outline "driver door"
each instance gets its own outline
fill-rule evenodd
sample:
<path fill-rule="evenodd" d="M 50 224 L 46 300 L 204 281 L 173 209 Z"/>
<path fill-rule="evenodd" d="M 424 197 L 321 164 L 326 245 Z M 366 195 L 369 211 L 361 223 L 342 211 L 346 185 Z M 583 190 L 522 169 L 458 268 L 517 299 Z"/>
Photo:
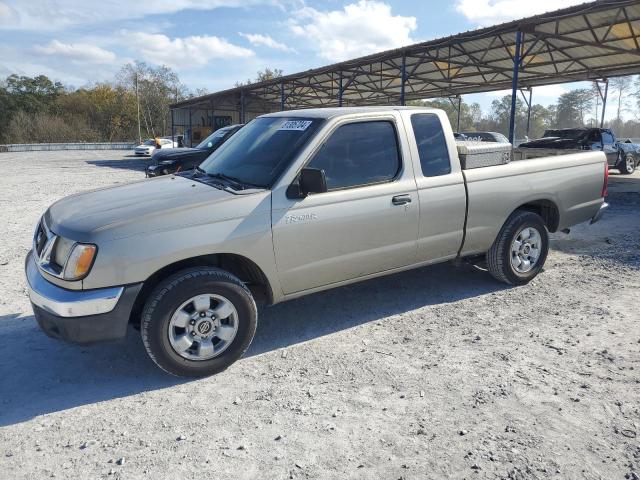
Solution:
<path fill-rule="evenodd" d="M 274 249 L 280 281 L 285 295 L 325 286 L 415 263 L 418 231 L 418 209 L 417 189 L 413 175 L 406 143 L 402 143 L 397 133 L 396 117 L 381 118 L 338 123 L 306 166 L 325 170 L 328 192 L 312 194 L 302 199 L 289 199 L 283 194 L 274 195 L 272 223 Z"/>

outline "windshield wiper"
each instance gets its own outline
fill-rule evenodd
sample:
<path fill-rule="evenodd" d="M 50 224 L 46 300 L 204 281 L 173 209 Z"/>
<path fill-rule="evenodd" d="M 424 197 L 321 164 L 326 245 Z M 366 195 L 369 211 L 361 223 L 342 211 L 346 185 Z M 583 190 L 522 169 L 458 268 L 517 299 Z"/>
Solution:
<path fill-rule="evenodd" d="M 210 177 L 210 175 L 203 169 L 199 166 L 196 166 L 196 167 L 190 177 L 200 182 L 208 184 L 213 186 L 219 189 L 224 189 L 225 185 L 221 182 L 214 182 L 206 181 L 199 177 L 205 176 Z"/>
<path fill-rule="evenodd" d="M 232 176 L 227 175 L 222 173 L 207 173 L 207 175 L 213 178 L 217 178 L 223 180 L 225 180 L 231 184 L 232 188 L 238 190 L 242 190 L 246 187 L 265 188 L 264 186 L 250 183 Z"/>

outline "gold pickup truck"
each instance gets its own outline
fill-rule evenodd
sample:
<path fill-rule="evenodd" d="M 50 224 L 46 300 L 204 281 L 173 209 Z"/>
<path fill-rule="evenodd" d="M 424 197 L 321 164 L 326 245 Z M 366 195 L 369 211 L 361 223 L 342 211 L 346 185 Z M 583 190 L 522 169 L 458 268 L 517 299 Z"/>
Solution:
<path fill-rule="evenodd" d="M 226 368 L 243 354 L 254 336 L 258 315 L 255 299 L 272 304 L 329 288 L 434 263 L 483 256 L 489 271 L 497 280 L 513 285 L 525 285 L 542 270 L 549 247 L 548 234 L 588 220 L 596 221 L 606 206 L 607 165 L 604 152 L 596 151 L 510 162 L 511 152 L 457 143 L 445 113 L 434 109 L 395 107 L 371 107 L 287 111 L 265 115 L 252 120 L 193 172 L 149 179 L 63 198 L 45 212 L 34 235 L 33 249 L 26 258 L 26 271 L 35 317 L 46 334 L 74 342 L 89 343 L 125 337 L 129 323 L 139 327 L 145 348 L 158 366 L 171 374 L 185 376 L 211 375 Z"/>

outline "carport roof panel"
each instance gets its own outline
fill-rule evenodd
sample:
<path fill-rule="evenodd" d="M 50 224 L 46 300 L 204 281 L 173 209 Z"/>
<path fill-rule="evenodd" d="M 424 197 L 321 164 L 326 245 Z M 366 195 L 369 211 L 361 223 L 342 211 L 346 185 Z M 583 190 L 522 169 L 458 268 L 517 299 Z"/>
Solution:
<path fill-rule="evenodd" d="M 640 0 L 599 0 L 529 18 L 420 43 L 258 83 L 246 85 L 175 103 L 171 108 L 210 107 L 221 101 L 240 98 L 241 93 L 250 99 L 279 105 L 283 94 L 286 108 L 338 105 L 338 91 L 342 82 L 343 104 L 362 105 L 384 102 L 397 103 L 400 95 L 403 64 L 405 72 L 405 99 L 451 96 L 510 88 L 512 81 L 516 34 L 519 29 L 522 33 L 522 63 L 519 79 L 520 87 L 527 87 L 640 73 Z"/>

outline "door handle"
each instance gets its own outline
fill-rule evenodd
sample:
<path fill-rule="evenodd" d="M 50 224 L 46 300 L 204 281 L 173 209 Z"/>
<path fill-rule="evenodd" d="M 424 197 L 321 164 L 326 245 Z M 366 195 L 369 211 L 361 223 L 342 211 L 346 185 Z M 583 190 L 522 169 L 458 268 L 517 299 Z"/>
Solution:
<path fill-rule="evenodd" d="M 392 198 L 392 204 L 395 205 L 404 205 L 411 202 L 412 201 L 410 195 L 397 195 Z"/>

